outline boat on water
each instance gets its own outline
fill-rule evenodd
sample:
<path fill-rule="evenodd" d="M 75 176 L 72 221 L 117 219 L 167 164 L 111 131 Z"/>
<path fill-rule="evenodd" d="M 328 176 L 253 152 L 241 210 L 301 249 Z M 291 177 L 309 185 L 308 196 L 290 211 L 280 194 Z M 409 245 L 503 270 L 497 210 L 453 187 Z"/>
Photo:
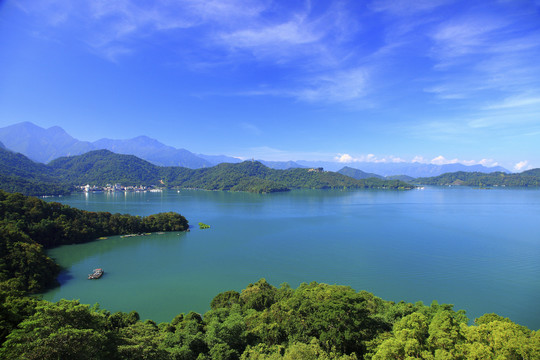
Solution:
<path fill-rule="evenodd" d="M 88 279 L 98 279 L 102 276 L 104 272 L 102 268 L 98 268 L 93 270 L 93 273 L 88 275 Z"/>

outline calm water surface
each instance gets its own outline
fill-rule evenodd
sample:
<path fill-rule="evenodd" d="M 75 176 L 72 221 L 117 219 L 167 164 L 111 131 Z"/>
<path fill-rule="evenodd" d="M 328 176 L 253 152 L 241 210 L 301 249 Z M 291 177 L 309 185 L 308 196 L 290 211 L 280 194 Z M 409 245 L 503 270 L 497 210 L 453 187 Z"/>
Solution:
<path fill-rule="evenodd" d="M 50 251 L 51 256 L 67 269 L 60 277 L 61 286 L 44 295 L 46 300 L 75 299 L 113 311 L 138 311 L 143 319 L 150 318 L 157 322 L 170 321 L 176 314 L 193 310 L 202 313 L 208 310 L 211 299 L 220 292 L 232 289 L 239 290 L 263 277 L 276 286 L 286 281 L 295 288 L 302 282 L 319 282 L 348 285 L 357 290 L 367 290 L 387 300 L 430 303 L 434 300 L 455 304 L 455 309 L 465 309 L 470 319 L 492 311 L 536 330 L 540 326 L 540 190 L 448 188 L 433 188 L 409 191 L 297 191 L 268 195 L 188 190 L 153 193 L 113 193 L 80 194 L 52 199 L 81 209 L 146 215 L 174 210 L 185 216 L 192 226 L 191 232 L 128 238 L 115 237 L 86 244 L 65 246 Z M 87 281 L 87 275 L 95 267 L 103 267 L 106 274 L 98 281 Z M 209 223 L 210 229 L 198 230 L 197 222 Z"/>

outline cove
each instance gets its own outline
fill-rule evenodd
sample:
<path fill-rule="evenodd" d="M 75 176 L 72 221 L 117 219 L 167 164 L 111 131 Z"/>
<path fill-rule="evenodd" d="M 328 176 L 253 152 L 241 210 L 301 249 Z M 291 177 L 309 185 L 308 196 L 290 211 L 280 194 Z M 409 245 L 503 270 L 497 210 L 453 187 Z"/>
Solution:
<path fill-rule="evenodd" d="M 204 313 L 215 295 L 226 290 L 239 290 L 263 277 L 276 287 L 285 281 L 294 287 L 310 281 L 347 285 L 357 290 L 367 290 L 386 300 L 430 303 L 434 301 L 454 304 L 455 309 L 464 309 L 471 320 L 484 314 L 494 312 L 535 330 L 540 328 L 540 229 L 540 190 L 520 189 L 478 189 L 463 187 L 427 187 L 423 190 L 399 191 L 369 190 L 342 191 L 334 190 L 301 190 L 268 195 L 190 190 L 137 193 L 104 193 L 78 194 L 52 199 L 84 210 L 117 212 L 143 216 L 165 211 L 177 211 L 188 219 L 192 228 L 189 233 L 170 233 L 128 238 L 114 237 L 85 244 L 64 246 L 50 250 L 49 254 L 66 269 L 59 278 L 62 285 L 44 294 L 45 300 L 76 299 L 89 304 L 99 303 L 101 307 L 110 311 L 138 311 L 142 319 L 151 319 L 157 322 L 170 321 L 178 313 L 193 311 Z M 87 281 L 87 275 L 96 267 L 104 267 L 105 273 L 100 280 Z M 210 229 L 198 229 L 197 222 L 209 223 Z"/>

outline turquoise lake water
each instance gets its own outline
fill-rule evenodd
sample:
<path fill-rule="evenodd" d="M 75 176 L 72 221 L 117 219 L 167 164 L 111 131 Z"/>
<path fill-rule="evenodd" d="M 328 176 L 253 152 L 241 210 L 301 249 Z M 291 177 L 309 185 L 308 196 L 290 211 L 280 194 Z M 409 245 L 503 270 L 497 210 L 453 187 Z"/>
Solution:
<path fill-rule="evenodd" d="M 386 300 L 430 303 L 434 300 L 455 305 L 454 309 L 464 309 L 470 319 L 493 312 L 533 329 L 540 329 L 540 190 L 451 188 L 428 187 L 423 190 L 401 191 L 357 191 L 307 190 L 267 195 L 189 190 L 139 193 L 108 193 L 80 194 L 52 199 L 84 210 L 116 212 L 143 215 L 175 210 L 185 216 L 193 227 L 189 233 L 170 233 L 130 238 L 112 237 L 86 244 L 65 246 L 51 250 L 49 254 L 67 269 L 60 276 L 61 286 L 43 295 L 46 300 L 76 299 L 89 304 L 99 303 L 101 307 L 111 311 L 138 311 L 142 319 L 149 318 L 157 322 L 170 321 L 178 313 L 193 311 L 203 313 L 208 310 L 211 299 L 220 292 L 233 289 L 239 291 L 262 277 L 277 287 L 285 281 L 294 287 L 310 281 L 347 285 L 357 290 L 367 290 Z M 89 281 L 86 276 L 96 267 L 103 267 L 106 273 L 101 280 Z M 210 229 L 198 230 L 197 222 L 209 223 Z"/>

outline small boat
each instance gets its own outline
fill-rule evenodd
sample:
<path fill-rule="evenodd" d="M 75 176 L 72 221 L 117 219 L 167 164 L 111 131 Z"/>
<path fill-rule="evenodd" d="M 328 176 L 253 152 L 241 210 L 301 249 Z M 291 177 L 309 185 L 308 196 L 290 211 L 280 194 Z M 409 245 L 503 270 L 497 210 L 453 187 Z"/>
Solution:
<path fill-rule="evenodd" d="M 102 268 L 98 268 L 93 270 L 93 273 L 88 275 L 88 279 L 98 279 L 102 276 L 104 272 Z"/>

